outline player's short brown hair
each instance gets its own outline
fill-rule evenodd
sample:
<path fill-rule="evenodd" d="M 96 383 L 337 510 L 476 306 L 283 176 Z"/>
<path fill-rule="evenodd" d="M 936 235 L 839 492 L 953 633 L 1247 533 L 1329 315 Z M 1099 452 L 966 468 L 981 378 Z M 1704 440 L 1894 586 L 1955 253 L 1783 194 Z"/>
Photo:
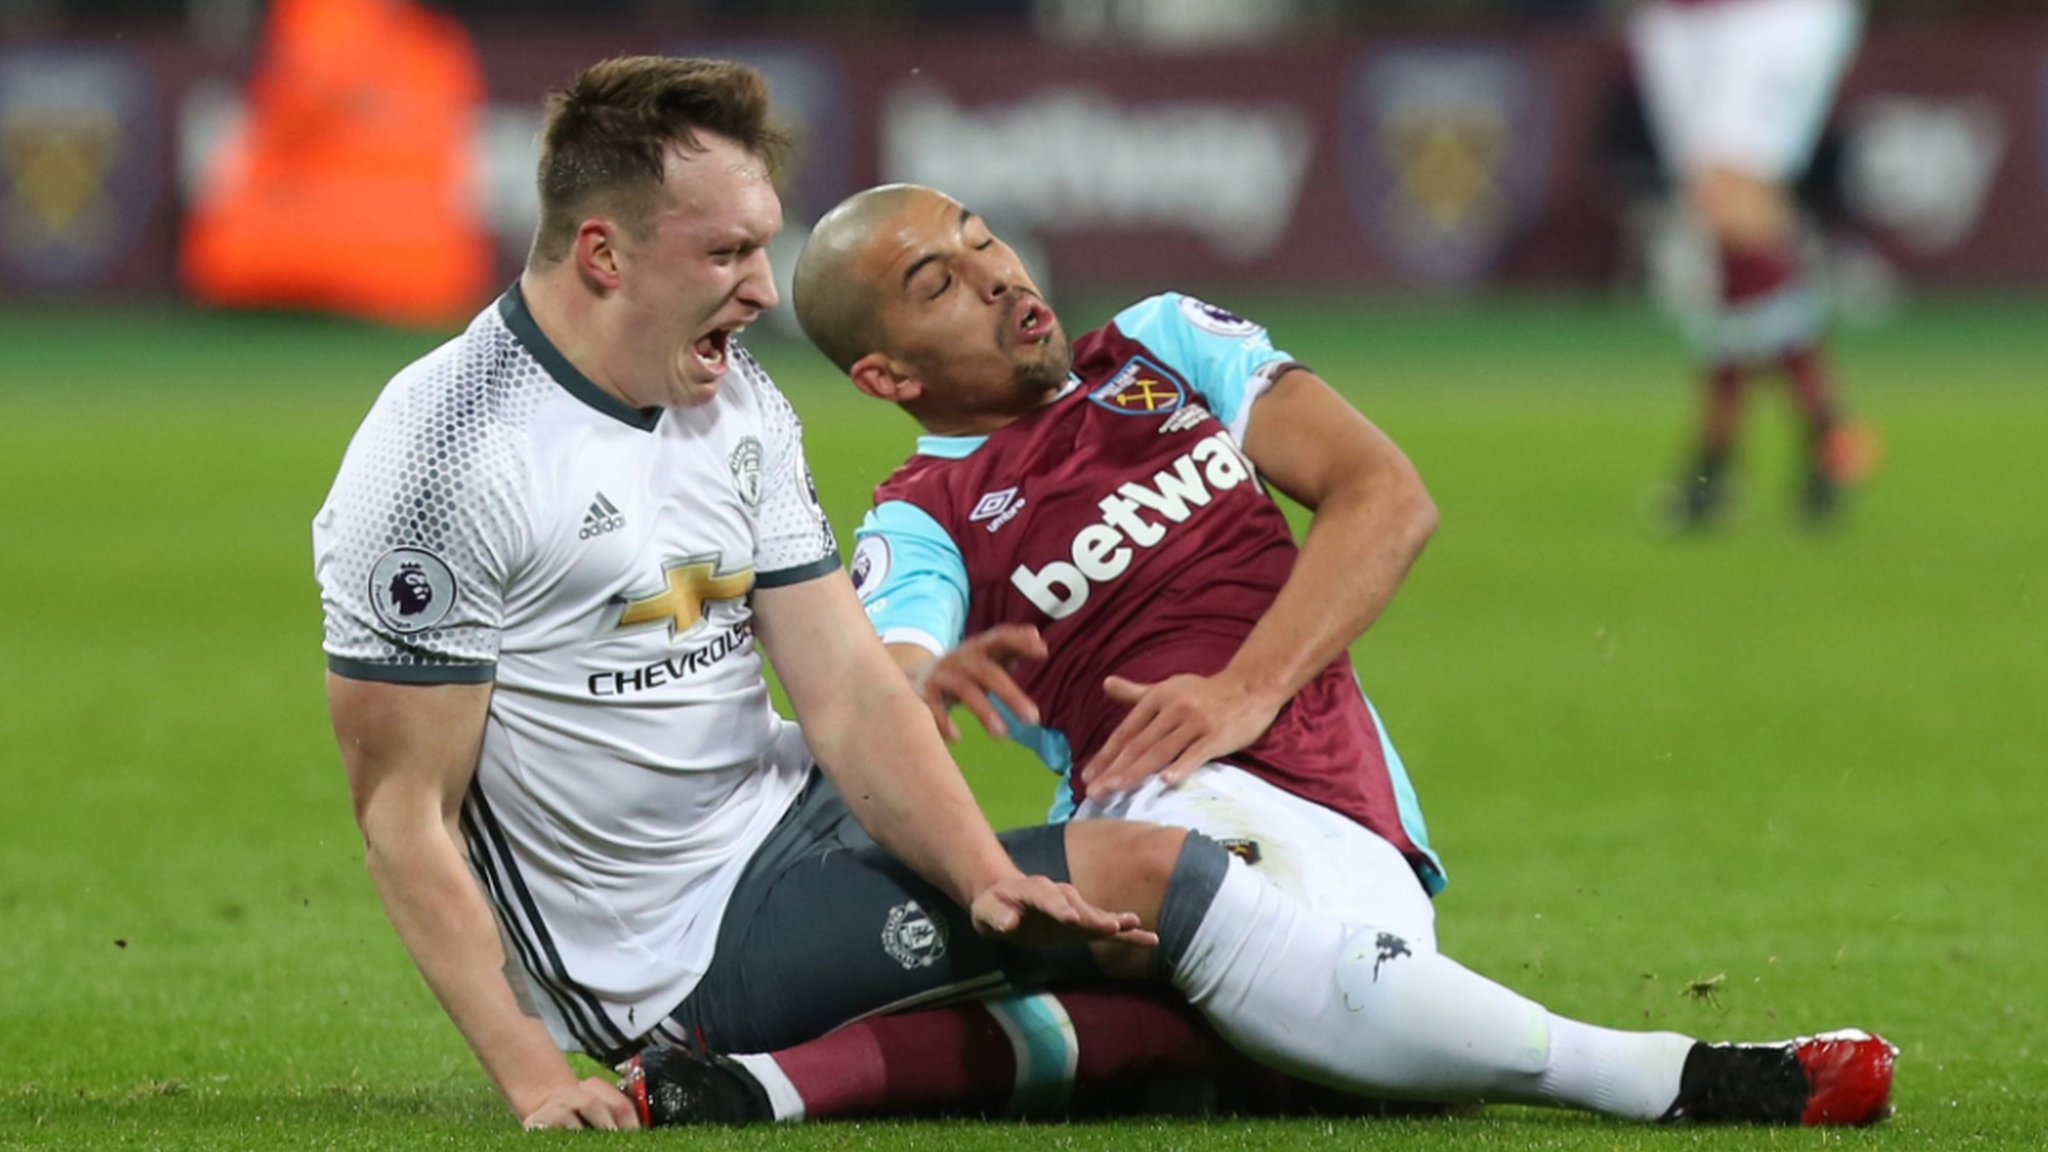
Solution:
<path fill-rule="evenodd" d="M 529 262 L 554 263 L 569 254 L 579 225 L 593 214 L 611 214 L 622 226 L 639 233 L 650 224 L 662 186 L 667 147 L 700 148 L 699 131 L 729 137 L 774 170 L 788 146 L 788 138 L 769 122 L 767 83 L 757 70 L 736 62 L 696 58 L 636 56 L 607 59 L 582 71 L 568 88 L 555 90 L 547 97 L 538 180 L 541 214 Z"/>

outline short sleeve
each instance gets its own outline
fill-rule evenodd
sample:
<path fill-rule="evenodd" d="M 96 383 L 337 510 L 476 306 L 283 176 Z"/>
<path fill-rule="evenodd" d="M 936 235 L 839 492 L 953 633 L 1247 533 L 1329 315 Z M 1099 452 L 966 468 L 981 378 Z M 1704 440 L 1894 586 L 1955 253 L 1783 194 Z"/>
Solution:
<path fill-rule="evenodd" d="M 912 643 L 941 656 L 963 640 L 969 601 L 969 585 L 965 562 L 955 542 L 927 512 L 905 501 L 884 501 L 868 513 L 858 531 L 852 566 L 853 584 L 884 643 Z"/>
<path fill-rule="evenodd" d="M 524 459 L 498 427 L 460 396 L 404 391 L 394 384 L 360 428 L 314 526 L 315 571 L 322 593 L 329 669 L 355 679 L 406 682 L 484 682 L 493 678 L 503 624 L 505 573 L 524 533 Z"/>
<path fill-rule="evenodd" d="M 793 407 L 758 364 L 742 350 L 738 367 L 750 376 L 759 398 L 764 443 L 760 503 L 756 516 L 756 553 L 754 563 L 757 587 L 778 587 L 804 582 L 839 568 L 837 542 L 821 502 L 803 450 L 801 422 Z"/>
<path fill-rule="evenodd" d="M 1156 353 L 1201 395 L 1210 410 L 1242 443 L 1253 404 L 1280 373 L 1295 363 L 1287 353 L 1275 349 L 1264 326 L 1194 297 L 1176 293 L 1165 293 L 1134 304 L 1114 317 L 1113 324 L 1120 332 Z"/>

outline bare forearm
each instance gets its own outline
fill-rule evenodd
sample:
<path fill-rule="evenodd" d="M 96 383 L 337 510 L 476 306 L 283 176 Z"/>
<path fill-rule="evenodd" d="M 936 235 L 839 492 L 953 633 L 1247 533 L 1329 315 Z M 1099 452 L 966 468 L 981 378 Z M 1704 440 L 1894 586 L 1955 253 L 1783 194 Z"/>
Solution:
<path fill-rule="evenodd" d="M 943 744 L 930 713 L 872 631 L 848 580 L 839 575 L 787 587 L 756 591 L 755 603 L 762 641 L 789 694 L 809 746 L 864 828 L 897 858 L 965 906 L 992 883 L 1022 876 L 995 838 Z"/>
<path fill-rule="evenodd" d="M 1406 469 L 1389 469 L 1329 495 L 1316 511 L 1294 567 L 1278 596 L 1231 661 L 1227 673 L 1261 697 L 1285 701 L 1378 620 L 1436 527 L 1437 511 L 1420 482 Z"/>
<path fill-rule="evenodd" d="M 832 717 L 805 718 L 812 750 L 840 790 L 853 814 L 882 847 L 963 905 L 991 883 L 1018 871 L 995 839 L 970 790 L 946 752 L 929 712 L 901 676 L 881 678 L 858 693 L 847 693 Z"/>
<path fill-rule="evenodd" d="M 373 813 L 365 823 L 368 867 L 388 915 L 420 972 L 513 1112 L 524 1119 L 551 1090 L 577 1078 L 539 1020 L 527 1014 L 509 980 L 497 923 L 456 847 L 442 826 L 407 827 L 397 820 L 379 822 Z"/>
<path fill-rule="evenodd" d="M 422 975 L 515 1115 L 529 1127 L 634 1127 L 636 1118 L 631 1102 L 601 1078 L 579 1080 L 539 1020 L 530 1015 L 515 987 L 524 989 L 523 975 L 508 970 L 498 926 L 459 848 L 458 813 L 474 778 L 492 687 L 482 683 L 411 685 L 328 675 L 330 710 L 371 875 L 390 920 Z"/>

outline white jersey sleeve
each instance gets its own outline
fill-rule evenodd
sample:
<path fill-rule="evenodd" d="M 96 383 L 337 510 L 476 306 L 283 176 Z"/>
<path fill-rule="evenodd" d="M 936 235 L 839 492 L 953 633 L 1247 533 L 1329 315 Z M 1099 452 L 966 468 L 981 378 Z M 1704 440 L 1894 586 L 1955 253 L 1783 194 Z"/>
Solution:
<path fill-rule="evenodd" d="M 822 575 L 839 567 L 838 544 L 823 509 L 803 450 L 801 421 L 791 404 L 746 350 L 739 348 L 735 368 L 746 375 L 758 395 L 763 438 L 756 531 L 757 551 L 754 560 L 757 587 L 773 587 L 799 583 Z M 735 474 L 743 470 L 736 462 Z"/>
<path fill-rule="evenodd" d="M 350 678 L 406 682 L 483 682 L 493 679 L 503 621 L 507 575 L 527 536 L 525 461 L 491 402 L 504 399 L 485 390 L 486 365 L 473 364 L 467 349 L 452 344 L 407 369 L 386 389 L 353 440 L 314 527 L 316 569 L 325 612 L 325 646 L 330 670 Z"/>

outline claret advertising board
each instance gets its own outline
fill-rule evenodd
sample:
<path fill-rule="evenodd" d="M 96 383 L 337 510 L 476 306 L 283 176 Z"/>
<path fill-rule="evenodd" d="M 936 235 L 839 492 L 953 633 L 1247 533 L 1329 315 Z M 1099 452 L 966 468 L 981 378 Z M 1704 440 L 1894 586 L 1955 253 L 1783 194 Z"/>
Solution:
<path fill-rule="evenodd" d="M 1577 31 L 1419 38 L 1358 36 L 1200 53 L 1142 54 L 1113 46 L 943 35 L 791 38 L 722 27 L 715 35 L 672 30 L 635 34 L 632 50 L 735 57 L 763 68 L 800 146 L 784 195 L 796 231 L 846 193 L 875 182 L 907 179 L 947 189 L 1043 258 L 1060 285 L 1126 289 L 1167 283 L 1460 292 L 1498 284 L 1601 284 L 1630 260 L 1628 220 L 1651 192 L 1619 129 L 1632 109 L 1629 70 L 1618 43 Z M 110 43 L 0 44 L 0 296 L 166 296 L 191 288 L 179 260 L 196 212 L 264 118 L 263 60 L 208 58 L 169 30 Z M 2048 23 L 2028 34 L 1935 26 L 1873 29 L 1836 106 L 1827 142 L 1835 228 L 1851 230 L 1916 283 L 2048 286 Z M 466 31 L 482 84 L 457 118 L 449 173 L 422 184 L 450 230 L 475 229 L 488 249 L 487 286 L 508 280 L 523 259 L 535 212 L 531 184 L 541 95 L 583 65 L 623 48 L 618 35 L 531 22 Z"/>

